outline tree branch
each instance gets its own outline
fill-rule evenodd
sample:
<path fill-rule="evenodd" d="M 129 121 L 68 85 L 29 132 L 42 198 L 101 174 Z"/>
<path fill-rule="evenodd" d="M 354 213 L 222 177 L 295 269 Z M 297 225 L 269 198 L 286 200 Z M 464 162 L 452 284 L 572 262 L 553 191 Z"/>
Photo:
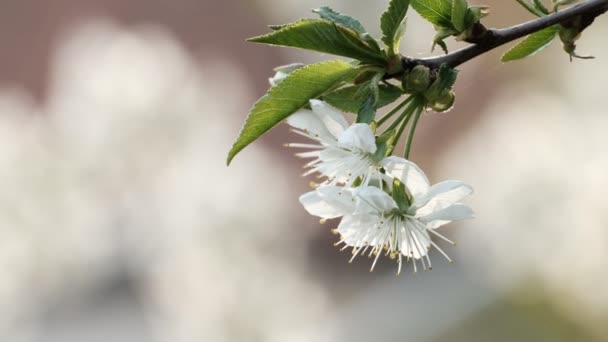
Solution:
<path fill-rule="evenodd" d="M 442 56 L 433 57 L 418 59 L 414 59 L 403 56 L 402 61 L 404 68 L 408 70 L 417 65 L 424 65 L 432 69 L 438 69 L 442 64 L 446 64 L 452 67 L 458 66 L 480 55 L 519 38 L 523 37 L 551 26 L 569 21 L 576 17 L 581 16 L 592 19 L 603 14 L 608 11 L 608 0 L 588 0 L 588 1 L 558 12 L 518 25 L 503 29 L 489 29 L 484 34 L 475 44 Z"/>

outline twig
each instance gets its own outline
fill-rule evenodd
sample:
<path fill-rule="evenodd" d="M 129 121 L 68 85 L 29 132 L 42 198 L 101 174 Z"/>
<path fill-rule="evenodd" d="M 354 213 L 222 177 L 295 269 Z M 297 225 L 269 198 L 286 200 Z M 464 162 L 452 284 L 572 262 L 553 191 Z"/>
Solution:
<path fill-rule="evenodd" d="M 417 65 L 425 65 L 432 69 L 437 69 L 443 64 L 455 67 L 491 50 L 517 39 L 528 35 L 554 25 L 566 22 L 578 16 L 584 16 L 588 18 L 594 18 L 603 14 L 608 11 L 608 0 L 587 0 L 587 1 L 572 7 L 528 22 L 507 28 L 501 29 L 488 29 L 483 36 L 474 44 L 464 48 L 442 56 L 433 57 L 418 59 L 402 56 L 402 64 L 407 71 Z M 396 77 L 399 75 L 390 75 Z"/>

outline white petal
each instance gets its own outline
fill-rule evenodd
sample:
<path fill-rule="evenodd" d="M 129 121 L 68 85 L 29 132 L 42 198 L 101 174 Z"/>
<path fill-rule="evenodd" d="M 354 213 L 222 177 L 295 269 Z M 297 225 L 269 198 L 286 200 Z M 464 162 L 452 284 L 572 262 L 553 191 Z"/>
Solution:
<path fill-rule="evenodd" d="M 368 233 L 377 221 L 379 217 L 368 215 L 345 215 L 342 219 L 337 229 L 341 236 L 341 238 L 347 245 L 359 247 L 364 245 L 369 239 Z"/>
<path fill-rule="evenodd" d="M 347 149 L 357 151 L 363 151 L 369 153 L 375 153 L 377 149 L 375 141 L 375 136 L 369 125 L 361 123 L 355 124 L 344 131 L 339 137 L 338 142 L 338 146 Z"/>
<path fill-rule="evenodd" d="M 381 215 L 399 207 L 398 206 L 391 196 L 379 188 L 367 186 L 356 188 L 355 192 L 355 196 L 357 200 L 357 207 L 354 213 L 360 214 Z"/>
<path fill-rule="evenodd" d="M 329 132 L 337 139 L 344 130 L 348 127 L 348 123 L 341 112 L 331 106 L 324 101 L 314 100 L 310 100 L 310 105 L 312 110 L 323 123 Z"/>
<path fill-rule="evenodd" d="M 293 127 L 304 131 L 309 133 L 314 137 L 323 142 L 332 145 L 336 145 L 337 140 L 326 128 L 324 123 L 320 120 L 318 116 L 311 111 L 306 109 L 301 109 L 287 118 L 287 124 Z"/>
<path fill-rule="evenodd" d="M 426 216 L 436 211 L 441 210 L 458 202 L 466 196 L 471 194 L 473 191 L 472 187 L 460 181 L 450 180 L 452 181 L 446 181 L 433 185 L 426 194 L 415 198 L 414 208 L 415 206 L 417 209 L 417 216 Z"/>
<path fill-rule="evenodd" d="M 355 209 L 355 200 L 352 192 L 350 189 L 341 187 L 333 186 L 320 186 L 316 191 L 319 195 L 328 205 L 332 207 L 337 211 L 343 214 L 339 216 L 347 215 L 353 213 Z"/>
<path fill-rule="evenodd" d="M 416 197 L 429 191 L 429 180 L 420 168 L 412 162 L 400 157 L 390 156 L 392 157 L 385 158 L 382 162 L 382 166 L 386 171 L 387 174 L 402 181 L 413 196 Z"/>
<path fill-rule="evenodd" d="M 326 219 L 330 219 L 339 217 L 343 215 L 343 213 L 327 203 L 326 201 L 322 199 L 316 191 L 311 191 L 300 196 L 299 201 L 307 211 L 311 215 L 320 217 Z"/>
<path fill-rule="evenodd" d="M 454 204 L 443 209 L 432 213 L 426 216 L 418 218 L 425 223 L 428 229 L 434 229 L 451 222 L 459 220 L 470 219 L 474 217 L 474 214 L 471 208 L 463 204 Z"/>

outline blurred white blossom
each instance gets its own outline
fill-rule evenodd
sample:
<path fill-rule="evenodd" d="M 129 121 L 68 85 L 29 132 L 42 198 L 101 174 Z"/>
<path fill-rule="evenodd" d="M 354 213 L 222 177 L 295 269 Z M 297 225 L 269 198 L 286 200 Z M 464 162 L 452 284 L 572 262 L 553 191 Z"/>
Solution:
<path fill-rule="evenodd" d="M 508 289 L 526 281 L 540 279 L 543 285 L 571 317 L 585 323 L 601 322 L 608 313 L 608 292 L 602 290 L 608 268 L 606 191 L 608 187 L 608 155 L 605 151 L 605 140 L 608 123 L 606 113 L 591 102 L 581 102 L 576 95 L 560 98 L 537 87 L 535 92 L 522 98 L 519 90 L 535 85 L 515 85 L 504 89 L 494 101 L 489 114 L 473 126 L 467 138 L 451 147 L 438 168 L 450 166 L 452 174 L 464 175 L 473 180 L 479 193 L 472 202 L 479 214 L 478 218 L 467 225 L 468 236 L 462 238 L 477 246 L 464 250 L 482 265 L 486 266 L 498 286 Z M 585 85 L 580 79 L 576 84 Z"/>
<path fill-rule="evenodd" d="M 108 22 L 101 21 L 85 25 L 73 32 L 57 52 L 48 104 L 39 110 L 23 96 L 0 92 L 0 183 L 0 263 L 4 272 L 0 286 L 0 337 L 13 336 L 6 326 L 35 321 L 35 316 L 56 294 L 73 293 L 100 283 L 124 262 L 142 289 L 150 323 L 165 341 L 320 341 L 331 336 L 320 324 L 330 311 L 323 290 L 307 278 L 304 243 L 285 244 L 283 239 L 305 239 L 307 233 L 290 226 L 294 213 L 288 204 L 291 197 L 280 163 L 255 146 L 229 169 L 224 163 L 234 130 L 231 113 L 246 109 L 250 100 L 242 72 L 228 60 L 206 61 L 201 70 L 173 37 L 151 26 L 127 32 Z M 275 184 L 259 198 L 259 185 Z M 241 165 L 255 165 L 255 172 L 245 171 Z"/>

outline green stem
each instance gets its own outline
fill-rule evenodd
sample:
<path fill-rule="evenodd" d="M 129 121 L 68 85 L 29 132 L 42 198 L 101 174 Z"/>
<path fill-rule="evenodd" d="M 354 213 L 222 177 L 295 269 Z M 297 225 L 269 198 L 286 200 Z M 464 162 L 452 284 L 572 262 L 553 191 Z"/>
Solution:
<path fill-rule="evenodd" d="M 419 104 L 415 101 L 410 103 L 410 105 L 406 108 L 401 116 L 393 123 L 393 127 L 388 130 L 393 129 L 400 123 L 401 123 L 397 132 L 395 136 L 396 138 L 390 147 L 388 153 L 389 155 L 392 154 L 399 140 L 410 120 L 414 112 L 417 108 Z"/>
<path fill-rule="evenodd" d="M 531 13 L 537 16 L 537 17 L 541 17 L 545 15 L 545 14 L 536 9 L 533 5 L 529 3 L 525 0 L 515 0 L 524 7 Z"/>
<path fill-rule="evenodd" d="M 410 120 L 412 116 L 412 115 L 417 108 L 418 106 L 417 102 L 412 102 L 412 103 L 407 109 L 408 114 L 407 114 L 405 118 L 402 122 L 398 130 L 396 136 L 398 140 L 400 138 L 403 133 Z"/>
<path fill-rule="evenodd" d="M 424 106 L 420 106 L 416 108 L 418 109 L 414 115 L 414 120 L 411 126 L 405 148 L 404 158 L 409 160 L 409 156 L 413 139 L 414 135 L 418 122 L 419 119 L 423 110 Z"/>
<path fill-rule="evenodd" d="M 389 127 L 383 132 L 385 133 L 391 131 L 399 126 L 399 125 L 409 114 L 409 113 L 411 110 L 412 105 L 410 104 L 399 116 Z"/>
<path fill-rule="evenodd" d="M 405 100 L 384 116 L 377 122 L 377 127 L 381 126 L 383 124 L 387 121 L 399 111 L 406 105 L 413 100 L 413 99 L 412 95 Z"/>

